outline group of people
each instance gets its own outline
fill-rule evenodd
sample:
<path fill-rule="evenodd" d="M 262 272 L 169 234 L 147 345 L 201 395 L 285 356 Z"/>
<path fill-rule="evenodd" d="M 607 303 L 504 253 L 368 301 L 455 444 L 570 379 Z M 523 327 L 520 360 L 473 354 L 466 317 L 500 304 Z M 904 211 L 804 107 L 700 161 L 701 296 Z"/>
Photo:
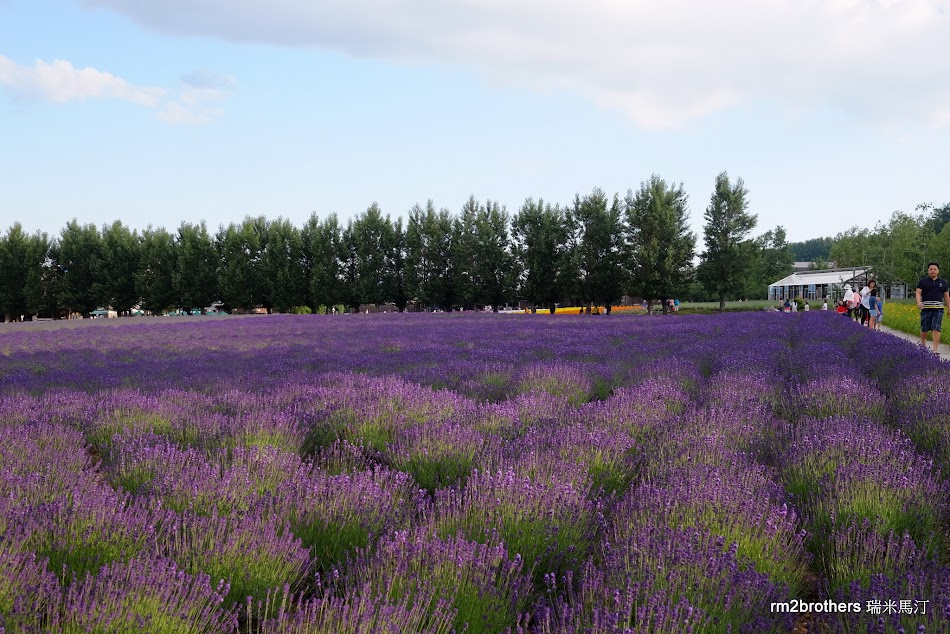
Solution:
<path fill-rule="evenodd" d="M 939 277 L 939 263 L 930 261 L 927 270 L 928 274 L 918 282 L 916 290 L 916 303 L 920 313 L 920 342 L 923 347 L 927 347 L 927 334 L 932 333 L 933 352 L 938 353 L 941 334 L 942 320 L 945 312 L 950 313 L 950 284 L 944 279 Z M 879 330 L 884 316 L 884 298 L 873 278 L 859 291 L 855 293 L 850 284 L 846 284 L 843 298 L 835 303 L 835 311 L 856 320 L 870 328 Z M 783 312 L 798 312 L 797 301 L 786 299 L 782 308 Z M 825 301 L 820 309 L 827 310 L 828 306 Z M 810 310 L 806 301 L 803 305 L 804 310 Z M 771 307 L 766 310 L 778 310 Z"/>
<path fill-rule="evenodd" d="M 858 292 L 854 292 L 849 284 L 845 285 L 844 297 L 836 303 L 836 311 L 841 314 L 845 314 L 871 329 L 879 329 L 884 315 L 884 302 L 883 294 L 879 292 L 876 281 L 872 279 Z"/>
<path fill-rule="evenodd" d="M 797 301 L 786 299 L 783 305 L 782 312 L 788 313 L 791 312 L 798 312 L 798 306 Z M 809 302 L 805 301 L 802 308 L 803 311 L 809 311 L 810 307 Z"/>

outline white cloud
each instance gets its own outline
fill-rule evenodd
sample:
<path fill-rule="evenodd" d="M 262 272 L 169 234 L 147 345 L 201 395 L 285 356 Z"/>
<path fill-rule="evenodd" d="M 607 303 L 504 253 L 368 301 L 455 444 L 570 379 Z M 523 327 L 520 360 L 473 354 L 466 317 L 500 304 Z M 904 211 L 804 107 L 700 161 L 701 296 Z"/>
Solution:
<path fill-rule="evenodd" d="M 22 66 L 5 57 L 0 55 L 0 84 L 6 85 L 20 98 L 47 100 L 60 103 L 93 99 L 116 99 L 147 107 L 155 107 L 166 92 L 160 88 L 136 86 L 114 75 L 90 67 L 76 68 L 69 61 L 55 60 L 50 63 L 38 59 L 32 67 Z"/>
<path fill-rule="evenodd" d="M 177 34 L 215 36 L 235 41 L 323 47 L 355 56 L 400 61 L 452 64 L 473 68 L 493 81 L 539 89 L 575 89 L 602 105 L 623 111 L 642 127 L 676 126 L 739 103 L 766 99 L 793 111 L 820 105 L 892 119 L 940 117 L 942 85 L 950 73 L 950 20 L 945 12 L 947 0 L 698 0 L 587 0 L 363 0 L 359 2 L 288 0 L 83 0 L 85 5 L 114 9 L 149 27 Z"/>
<path fill-rule="evenodd" d="M 63 103 L 96 99 L 115 99 L 156 110 L 159 119 L 171 125 L 200 125 L 208 123 L 222 115 L 222 108 L 213 105 L 226 100 L 234 83 L 230 77 L 218 77 L 206 71 L 198 71 L 184 76 L 176 92 L 156 87 L 137 86 L 113 74 L 89 67 L 77 68 L 67 61 L 57 59 L 50 63 L 39 59 L 31 66 L 20 65 L 0 54 L 0 84 L 8 87 L 16 98 L 26 100 L 41 100 Z"/>
<path fill-rule="evenodd" d="M 204 125 L 222 116 L 224 110 L 215 105 L 227 99 L 234 85 L 234 78 L 217 76 L 207 71 L 196 71 L 183 76 L 175 99 L 165 103 L 158 115 L 161 120 L 172 125 Z"/>
<path fill-rule="evenodd" d="M 157 113 L 160 120 L 171 125 L 190 125 L 195 126 L 207 124 L 223 114 L 222 110 L 218 108 L 196 108 L 177 102 L 169 102 Z"/>

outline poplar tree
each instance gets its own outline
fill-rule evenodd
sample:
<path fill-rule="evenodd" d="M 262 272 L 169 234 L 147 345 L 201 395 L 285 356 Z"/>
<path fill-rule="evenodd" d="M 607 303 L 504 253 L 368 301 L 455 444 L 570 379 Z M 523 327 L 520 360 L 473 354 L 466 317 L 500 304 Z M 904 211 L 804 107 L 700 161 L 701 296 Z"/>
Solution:
<path fill-rule="evenodd" d="M 656 174 L 648 181 L 643 182 L 637 192 L 628 191 L 625 201 L 625 208 L 630 294 L 642 296 L 648 303 L 648 312 L 652 312 L 653 300 L 660 299 L 664 314 L 667 308 L 664 299 L 675 297 L 685 289 L 692 273 L 692 263 L 695 246 L 695 236 L 688 228 L 689 215 L 686 194 L 682 184 L 672 187 Z"/>
<path fill-rule="evenodd" d="M 512 220 L 512 236 L 519 274 L 520 290 L 524 298 L 531 304 L 533 312 L 540 303 L 554 313 L 555 305 L 561 298 L 561 289 L 563 274 L 563 262 L 567 249 L 567 231 L 564 214 L 560 207 L 554 207 L 540 199 L 536 202 L 529 197 Z"/>
<path fill-rule="evenodd" d="M 740 177 L 733 186 L 730 182 L 727 172 L 723 171 L 716 177 L 715 188 L 705 213 L 704 240 L 706 251 L 702 254 L 697 276 L 706 289 L 719 299 L 720 311 L 724 310 L 727 297 L 735 297 L 741 292 L 753 261 L 754 249 L 747 237 L 757 223 L 756 215 L 748 213 L 748 191 Z"/>

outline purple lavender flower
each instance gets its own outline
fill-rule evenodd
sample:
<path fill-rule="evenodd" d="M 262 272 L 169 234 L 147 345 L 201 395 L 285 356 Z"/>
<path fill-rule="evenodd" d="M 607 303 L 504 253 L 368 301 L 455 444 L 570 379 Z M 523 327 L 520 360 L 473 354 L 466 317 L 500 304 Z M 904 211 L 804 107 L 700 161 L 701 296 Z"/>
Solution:
<path fill-rule="evenodd" d="M 234 610 L 223 606 L 229 589 L 227 582 L 221 581 L 214 586 L 209 576 L 202 574 L 192 575 L 185 572 L 172 561 L 161 559 L 134 559 L 127 563 L 105 566 L 95 575 L 89 575 L 71 585 L 66 592 L 61 616 L 57 614 L 51 616 L 47 631 L 65 634 L 78 631 L 113 632 L 192 632 L 204 634 L 238 634 L 238 622 Z"/>
<path fill-rule="evenodd" d="M 469 541 L 458 536 L 442 539 L 411 532 L 398 532 L 382 540 L 372 554 L 364 554 L 348 565 L 347 576 L 358 589 L 361 581 L 368 582 L 376 594 L 399 600 L 417 593 L 419 580 L 425 580 L 454 608 L 456 630 L 477 633 L 500 632 L 517 624 L 520 615 L 527 611 L 532 590 L 530 571 L 524 571 L 523 560 L 517 556 L 511 557 L 504 545 L 494 540 L 487 544 Z M 437 608 L 433 597 L 430 610 Z"/>

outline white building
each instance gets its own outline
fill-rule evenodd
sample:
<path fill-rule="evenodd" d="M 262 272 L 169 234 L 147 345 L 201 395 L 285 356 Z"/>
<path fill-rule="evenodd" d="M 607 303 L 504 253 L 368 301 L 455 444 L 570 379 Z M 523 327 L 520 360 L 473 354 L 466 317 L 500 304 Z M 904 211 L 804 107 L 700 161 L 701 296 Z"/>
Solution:
<path fill-rule="evenodd" d="M 833 301 L 842 297 L 845 285 L 850 284 L 853 289 L 858 290 L 866 284 L 867 280 L 874 277 L 871 267 L 858 267 L 799 271 L 768 285 L 768 300 L 779 300 L 800 298 L 808 300 L 828 299 Z M 878 283 L 888 299 L 906 298 L 906 284 L 896 281 L 888 285 Z"/>

